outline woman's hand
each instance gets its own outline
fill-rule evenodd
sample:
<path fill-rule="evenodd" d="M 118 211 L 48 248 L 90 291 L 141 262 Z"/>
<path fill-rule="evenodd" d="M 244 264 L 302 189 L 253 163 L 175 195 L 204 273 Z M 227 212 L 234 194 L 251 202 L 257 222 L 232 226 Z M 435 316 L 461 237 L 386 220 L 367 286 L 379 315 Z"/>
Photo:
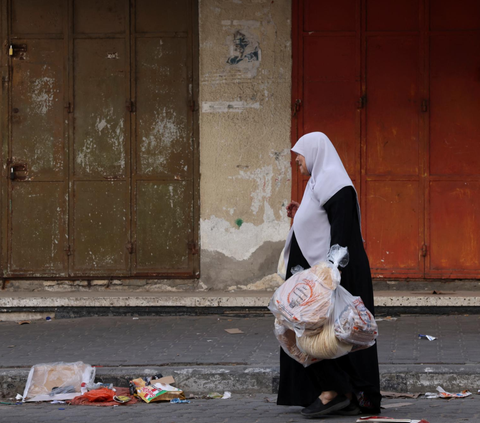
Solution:
<path fill-rule="evenodd" d="M 298 202 L 292 201 L 286 208 L 287 212 L 287 216 L 293 219 L 300 205 Z"/>

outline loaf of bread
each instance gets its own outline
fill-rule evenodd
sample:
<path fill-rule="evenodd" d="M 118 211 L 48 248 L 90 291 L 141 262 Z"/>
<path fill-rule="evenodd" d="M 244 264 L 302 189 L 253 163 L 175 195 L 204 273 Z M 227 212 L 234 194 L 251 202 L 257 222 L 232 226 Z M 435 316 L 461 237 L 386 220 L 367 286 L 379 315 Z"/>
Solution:
<path fill-rule="evenodd" d="M 310 356 L 299 349 L 296 342 L 295 332 L 287 328 L 278 321 L 278 319 L 275 319 L 274 328 L 274 332 L 276 337 L 285 353 L 298 362 L 306 367 L 314 362 L 319 360 Z"/>
<path fill-rule="evenodd" d="M 348 344 L 337 339 L 335 335 L 334 325 L 330 321 L 325 324 L 320 332 L 317 335 L 296 337 L 296 342 L 300 350 L 309 356 L 319 359 L 332 359 L 340 357 L 349 353 L 352 349 L 352 344 Z"/>
<path fill-rule="evenodd" d="M 350 303 L 339 313 L 337 318 L 335 321 L 335 333 L 338 339 L 353 344 L 368 347 L 373 345 L 378 334 L 378 327 L 373 316 L 365 306 L 360 297 L 354 297 L 354 301 Z"/>

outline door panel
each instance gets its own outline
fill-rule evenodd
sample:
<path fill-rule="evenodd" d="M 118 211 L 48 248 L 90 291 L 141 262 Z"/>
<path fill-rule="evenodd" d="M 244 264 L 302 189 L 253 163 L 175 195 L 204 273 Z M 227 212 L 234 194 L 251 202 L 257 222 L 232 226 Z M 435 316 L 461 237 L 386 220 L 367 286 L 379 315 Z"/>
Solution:
<path fill-rule="evenodd" d="M 137 110 L 136 114 L 138 131 L 137 140 L 137 174 L 173 179 L 174 177 L 183 179 L 190 178 L 192 174 L 193 146 L 189 139 L 190 135 L 188 102 L 187 59 L 187 38 L 140 38 L 137 43 Z"/>
<path fill-rule="evenodd" d="M 480 55 L 472 52 L 480 52 L 480 33 L 468 34 L 431 35 L 431 62 L 430 81 L 431 103 L 430 128 L 430 171 L 432 175 L 480 175 L 479 161 L 480 151 L 480 126 L 479 122 L 480 104 Z"/>
<path fill-rule="evenodd" d="M 63 59 L 62 50 L 63 42 L 59 40 L 37 40 L 29 39 L 16 41 L 17 45 L 26 44 L 27 52 L 14 55 L 12 59 L 12 139 L 11 154 L 13 163 L 25 163 L 28 169 L 27 180 L 64 180 L 64 156 L 65 152 L 63 113 Z"/>
<path fill-rule="evenodd" d="M 356 27 L 356 0 L 338 0 L 333 2 L 328 0 L 304 0 L 304 31 L 355 31 Z"/>
<path fill-rule="evenodd" d="M 430 192 L 430 200 L 432 212 L 431 221 L 431 235 L 430 242 L 431 246 L 430 263 L 430 270 L 433 275 L 444 277 L 461 274 L 467 277 L 478 277 L 478 269 L 480 269 L 480 181 L 437 181 L 431 183 Z"/>
<path fill-rule="evenodd" d="M 419 252 L 418 243 L 420 230 L 419 223 L 419 215 L 421 211 L 419 204 L 419 183 L 412 181 L 368 181 L 366 185 L 367 209 L 364 217 L 367 229 L 366 234 L 369 259 L 377 275 L 382 277 L 399 274 L 408 275 L 418 275 L 422 270 L 422 261 Z"/>
<path fill-rule="evenodd" d="M 125 73 L 125 56 L 124 47 L 125 43 L 123 39 L 106 39 L 98 40 L 78 39 L 75 43 L 75 74 L 74 91 L 75 95 L 74 108 L 75 123 L 74 128 L 74 162 L 75 176 L 83 178 L 126 178 L 126 147 L 125 120 L 126 116 Z"/>
<path fill-rule="evenodd" d="M 17 34 L 46 34 L 63 33 L 63 25 L 67 2 L 63 0 L 50 0 L 46 1 L 32 0 L 11 0 L 11 17 L 12 33 Z"/>
<path fill-rule="evenodd" d="M 148 0 L 136 0 L 136 30 L 138 33 L 173 32 L 187 32 L 189 29 L 189 18 L 191 3 L 189 0 L 177 0 L 173 1 L 169 0 L 154 1 Z"/>
<path fill-rule="evenodd" d="M 406 175 L 418 177 L 419 167 L 419 113 L 420 109 L 419 88 L 419 66 L 418 37 L 390 37 L 369 37 L 367 44 L 367 64 L 368 110 L 366 116 L 366 170 L 368 175 Z"/>
<path fill-rule="evenodd" d="M 63 182 L 14 182 L 12 183 L 11 202 L 11 221 L 9 269 L 9 275 L 36 276 L 65 276 L 67 272 L 67 263 L 64 248 L 65 244 L 66 226 L 63 212 L 65 208 L 65 194 Z"/>
<path fill-rule="evenodd" d="M 366 8 L 367 12 L 366 21 L 367 19 L 367 31 L 415 31 L 419 30 L 419 22 L 420 4 L 419 0 L 404 0 L 400 1 L 394 0 L 367 0 Z"/>
<path fill-rule="evenodd" d="M 125 15 L 126 5 L 126 0 L 74 0 L 74 32 L 78 34 L 101 34 L 124 33 L 126 25 Z"/>
<path fill-rule="evenodd" d="M 356 56 L 355 52 L 356 44 L 355 37 L 318 37 L 311 35 L 304 38 L 305 61 L 304 66 L 304 126 L 302 134 L 317 131 L 323 132 L 331 139 L 343 161 L 345 167 L 353 178 L 356 169 L 357 145 L 359 140 L 358 127 L 358 115 L 355 105 L 359 97 L 359 85 L 356 75 Z M 316 52 L 322 51 L 321 56 Z"/>
<path fill-rule="evenodd" d="M 129 258 L 127 248 L 128 236 L 126 223 L 128 215 L 127 183 L 123 181 L 77 181 L 75 185 L 74 246 L 73 256 L 74 260 L 73 269 L 73 274 L 77 275 L 81 274 L 90 275 L 105 273 L 107 271 L 111 274 L 119 273 L 128 274 Z"/>
<path fill-rule="evenodd" d="M 137 182 L 137 272 L 155 272 L 159 267 L 168 270 L 180 270 L 189 271 L 189 253 L 188 244 L 192 237 L 192 228 L 184 223 L 192 221 L 193 208 L 184 205 L 191 203 L 192 191 L 192 184 L 178 181 L 152 182 Z"/>
<path fill-rule="evenodd" d="M 435 31 L 456 30 L 465 30 L 480 29 L 480 2 L 477 0 L 435 0 L 429 2 L 430 10 L 430 29 Z"/>

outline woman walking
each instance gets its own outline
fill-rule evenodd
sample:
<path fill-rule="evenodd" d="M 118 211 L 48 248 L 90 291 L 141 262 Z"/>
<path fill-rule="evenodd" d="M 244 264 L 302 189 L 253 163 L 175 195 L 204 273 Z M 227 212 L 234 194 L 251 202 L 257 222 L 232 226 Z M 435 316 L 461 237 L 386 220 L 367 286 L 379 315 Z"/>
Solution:
<path fill-rule="evenodd" d="M 292 276 L 292 268 L 299 265 L 306 269 L 321 261 L 325 261 L 330 247 L 335 244 L 347 247 L 350 255 L 349 263 L 341 272 L 341 285 L 354 295 L 361 297 L 366 307 L 374 314 L 372 279 L 368 259 L 364 249 L 360 223 L 360 212 L 356 191 L 333 145 L 325 134 L 317 131 L 302 136 L 291 150 L 297 154 L 296 161 L 302 174 L 310 177 L 301 204 L 293 202 L 287 206 L 288 216 L 295 218 L 285 245 L 286 279 Z M 328 414 L 357 415 L 362 412 L 379 414 L 381 397 L 379 385 L 379 371 L 376 345 L 367 349 L 348 354 L 336 359 L 319 361 L 305 368 L 281 350 L 280 363 L 280 381 L 277 405 L 298 405 L 306 407 L 300 412 L 307 417 L 315 417 Z"/>

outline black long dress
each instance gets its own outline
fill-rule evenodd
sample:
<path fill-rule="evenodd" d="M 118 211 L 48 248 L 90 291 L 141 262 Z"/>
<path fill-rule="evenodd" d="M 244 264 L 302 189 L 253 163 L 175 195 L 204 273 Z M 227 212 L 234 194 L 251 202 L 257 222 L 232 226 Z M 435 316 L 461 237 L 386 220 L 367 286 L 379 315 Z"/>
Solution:
<path fill-rule="evenodd" d="M 342 394 L 354 392 L 358 398 L 360 407 L 365 412 L 379 413 L 381 397 L 379 383 L 379 375 L 377 349 L 375 345 L 367 349 L 348 354 L 336 359 L 320 361 L 305 368 L 281 350 L 280 361 L 280 377 L 277 404 L 286 405 L 308 406 L 315 401 L 322 391 L 335 391 Z M 341 189 L 324 205 L 331 227 L 331 245 L 337 244 L 348 247 L 349 253 L 349 263 L 341 272 L 341 285 L 355 296 L 360 296 L 368 309 L 374 314 L 373 291 L 371 275 L 368 259 L 363 246 L 357 211 L 357 198 L 354 189 L 350 186 Z M 298 265 L 308 269 L 310 266 L 300 250 L 297 240 L 293 234 L 287 270 L 287 279 L 292 275 L 291 268 Z"/>

